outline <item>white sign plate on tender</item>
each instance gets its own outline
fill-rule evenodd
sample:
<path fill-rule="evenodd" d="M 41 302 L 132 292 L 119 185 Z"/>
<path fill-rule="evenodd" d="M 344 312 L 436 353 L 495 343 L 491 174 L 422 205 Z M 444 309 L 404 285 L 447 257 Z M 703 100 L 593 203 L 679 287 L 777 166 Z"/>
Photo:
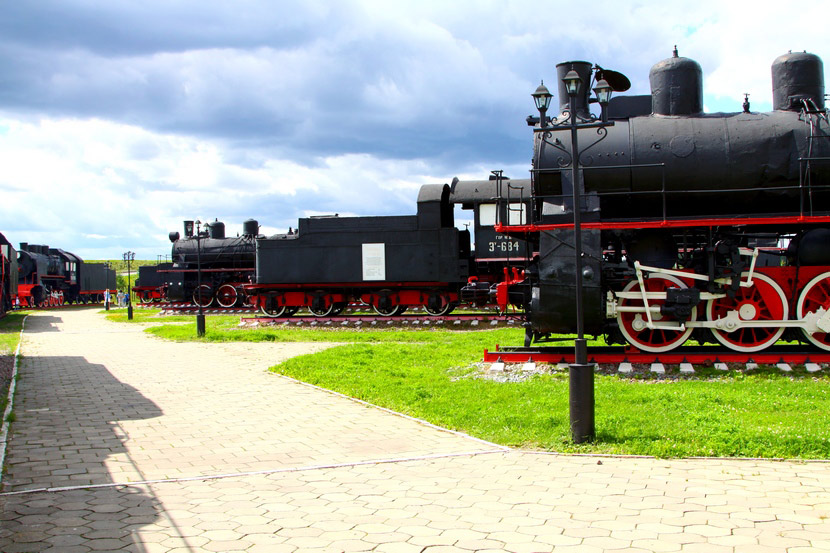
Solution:
<path fill-rule="evenodd" d="M 363 243 L 362 249 L 363 280 L 370 281 L 379 281 L 386 280 L 385 267 L 385 243 Z"/>

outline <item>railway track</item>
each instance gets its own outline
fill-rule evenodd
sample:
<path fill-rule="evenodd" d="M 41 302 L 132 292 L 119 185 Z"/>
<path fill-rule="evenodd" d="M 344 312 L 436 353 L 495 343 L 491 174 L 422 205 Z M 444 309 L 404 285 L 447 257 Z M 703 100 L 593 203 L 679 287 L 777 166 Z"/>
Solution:
<path fill-rule="evenodd" d="M 464 313 L 436 316 L 435 315 L 408 313 L 391 317 L 387 317 L 371 314 L 353 314 L 328 317 L 305 316 L 277 317 L 258 316 L 254 317 L 241 317 L 241 324 L 253 326 L 264 325 L 307 326 L 330 326 L 359 327 L 363 326 L 378 327 L 395 327 L 418 326 L 428 327 L 441 326 L 477 326 L 485 324 L 491 326 L 511 326 L 520 327 L 522 320 L 521 315 L 515 314 L 502 315 L 496 314 L 472 313 Z"/>
<path fill-rule="evenodd" d="M 73 303 L 49 303 L 45 302 L 39 306 L 28 306 L 24 305 L 16 306 L 9 312 L 25 310 L 48 310 L 66 308 L 97 307 L 104 307 L 104 302 L 89 302 L 85 303 L 81 302 Z M 117 308 L 112 305 L 111 305 L 112 308 Z"/>
<path fill-rule="evenodd" d="M 791 345 L 772 346 L 761 352 L 746 353 L 728 350 L 715 346 L 687 346 L 665 353 L 648 353 L 624 346 L 612 346 L 588 348 L 588 362 L 602 367 L 615 365 L 620 373 L 629 373 L 634 371 L 635 366 L 647 366 L 649 371 L 657 374 L 666 373 L 666 365 L 677 365 L 681 373 L 695 373 L 695 367 L 713 367 L 719 370 L 727 370 L 732 367 L 753 369 L 761 365 L 777 366 L 781 371 L 788 372 L 802 365 L 807 372 L 817 372 L 830 363 L 830 353 L 807 346 Z M 566 366 L 574 362 L 574 348 L 570 346 L 540 347 L 496 347 L 493 351 L 485 350 L 483 362 L 495 364 L 524 364 L 547 363 Z"/>
<path fill-rule="evenodd" d="M 265 315 L 255 308 L 249 307 L 234 307 L 230 308 L 212 307 L 202 308 L 205 315 L 242 315 L 241 323 L 249 326 L 277 324 L 299 326 L 303 325 L 322 326 L 340 325 L 345 326 L 394 326 L 465 325 L 476 326 L 481 324 L 498 325 L 520 325 L 522 321 L 522 313 L 499 314 L 495 312 L 482 312 L 478 310 L 457 309 L 448 315 L 437 316 L 431 315 L 420 309 L 412 309 L 401 315 L 390 316 L 382 316 L 368 310 L 362 305 L 355 304 L 348 307 L 339 315 L 322 317 L 303 312 L 289 316 L 274 317 Z M 169 304 L 145 303 L 138 306 L 148 308 L 160 308 L 163 315 L 194 315 L 198 313 L 198 307 L 192 304 L 178 303 Z"/>

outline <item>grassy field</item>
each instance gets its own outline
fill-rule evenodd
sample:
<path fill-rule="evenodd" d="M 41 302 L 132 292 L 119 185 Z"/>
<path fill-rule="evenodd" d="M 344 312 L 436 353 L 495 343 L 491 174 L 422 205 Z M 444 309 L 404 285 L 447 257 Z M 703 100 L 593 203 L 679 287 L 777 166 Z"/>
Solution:
<path fill-rule="evenodd" d="M 747 372 L 698 369 L 693 378 L 682 375 L 672 366 L 664 377 L 645 372 L 623 377 L 611 368 L 596 375 L 596 415 L 597 437 L 595 443 L 577 446 L 570 442 L 568 414 L 568 373 L 549 367 L 546 373 L 502 383 L 485 377 L 480 362 L 484 348 L 492 349 L 495 344 L 520 345 L 523 335 L 521 328 L 454 331 L 431 329 L 359 330 L 292 328 L 239 329 L 239 317 L 208 317 L 205 341 L 321 341 L 345 343 L 325 351 L 288 360 L 272 369 L 276 372 L 504 445 L 558 451 L 650 455 L 662 457 L 723 456 L 784 458 L 830 458 L 830 376 L 809 374 L 800 368 L 787 375 L 771 367 Z M 196 340 L 193 316 L 175 318 L 189 322 L 150 328 L 148 332 L 172 340 Z M 160 320 L 151 312 L 136 311 L 136 321 Z M 121 317 L 116 309 L 109 317 Z"/>
<path fill-rule="evenodd" d="M 4 412 L 6 408 L 8 395 L 14 364 L 14 352 L 16 351 L 20 337 L 20 332 L 26 312 L 16 312 L 7 314 L 4 318 L 0 319 L 0 415 Z M 11 412 L 9 421 L 13 420 L 14 413 Z"/>

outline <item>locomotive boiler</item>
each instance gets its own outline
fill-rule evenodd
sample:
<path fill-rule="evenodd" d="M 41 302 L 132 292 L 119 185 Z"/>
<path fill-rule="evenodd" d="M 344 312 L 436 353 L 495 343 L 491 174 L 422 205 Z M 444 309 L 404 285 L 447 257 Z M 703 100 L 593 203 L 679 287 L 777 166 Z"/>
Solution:
<path fill-rule="evenodd" d="M 675 53 L 650 69 L 651 96 L 619 96 L 609 103 L 601 121 L 588 112 L 590 79 L 605 80 L 604 69 L 581 61 L 558 64 L 560 115 L 552 119 L 528 118 L 535 131 L 529 223 L 522 225 L 498 224 L 498 231 L 528 240 L 534 255 L 522 282 L 511 286 L 512 301 L 527 305 L 527 343 L 574 331 L 576 284 L 574 186 L 579 186 L 582 250 L 580 275 L 586 333 L 605 336 L 609 343 L 627 343 L 642 351 L 663 352 L 676 348 L 692 337 L 700 342 L 717 342 L 732 350 L 747 352 L 764 350 L 786 335 L 830 351 L 830 127 L 824 105 L 823 65 L 819 57 L 808 53 L 787 53 L 772 63 L 773 112 L 753 112 L 747 99 L 738 113 L 703 113 L 701 66 Z M 573 114 L 586 124 L 578 132 L 577 160 L 573 160 L 570 136 L 547 129 Z M 569 98 L 562 78 L 574 70 L 584 83 L 578 95 Z M 579 169 L 575 184 L 571 174 L 575 161 Z"/>

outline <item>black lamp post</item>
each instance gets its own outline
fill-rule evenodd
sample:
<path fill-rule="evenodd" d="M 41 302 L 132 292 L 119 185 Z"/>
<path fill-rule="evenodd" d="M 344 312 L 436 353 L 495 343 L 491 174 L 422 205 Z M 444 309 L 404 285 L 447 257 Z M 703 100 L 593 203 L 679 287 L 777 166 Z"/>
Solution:
<path fill-rule="evenodd" d="M 201 236 L 200 227 L 201 223 L 200 220 L 195 220 L 196 232 L 195 236 L 197 241 L 197 289 L 195 297 L 197 298 L 198 311 L 196 317 L 197 336 L 201 337 L 205 335 L 205 316 L 203 310 L 203 304 L 201 284 L 201 275 L 200 244 Z"/>
<path fill-rule="evenodd" d="M 131 300 L 131 263 L 135 257 L 135 253 L 130 251 L 123 254 L 123 260 L 127 262 L 128 276 L 127 308 L 127 314 L 128 320 L 133 320 L 133 310 Z"/>
<path fill-rule="evenodd" d="M 603 79 L 599 80 L 594 89 L 597 95 L 596 101 L 601 104 L 601 118 L 579 115 L 576 99 L 584 83 L 579 74 L 572 68 L 562 79 L 569 98 L 565 119 L 548 123 L 546 115 L 552 96 L 542 83 L 532 95 L 540 115 L 540 126 L 535 132 L 542 132 L 543 143 L 552 131 L 571 131 L 570 162 L 572 188 L 574 229 L 576 318 L 577 336 L 575 342 L 574 363 L 569 365 L 569 396 L 570 426 L 573 442 L 580 443 L 593 440 L 595 436 L 594 399 L 594 365 L 587 362 L 587 342 L 584 336 L 583 282 L 583 261 L 581 219 L 581 191 L 582 185 L 579 170 L 578 130 L 588 128 L 601 129 L 614 124 L 607 122 L 606 108 L 613 88 Z"/>

